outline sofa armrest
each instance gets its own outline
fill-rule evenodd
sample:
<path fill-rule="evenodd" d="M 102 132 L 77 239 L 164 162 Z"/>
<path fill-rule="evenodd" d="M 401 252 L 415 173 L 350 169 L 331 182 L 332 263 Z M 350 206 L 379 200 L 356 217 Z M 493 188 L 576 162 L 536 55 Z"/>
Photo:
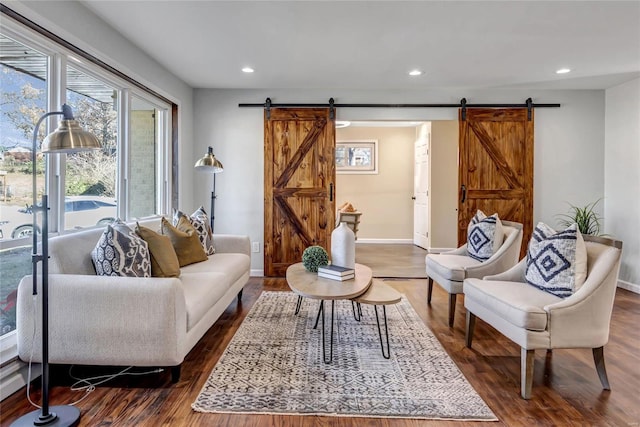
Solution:
<path fill-rule="evenodd" d="M 483 280 L 501 281 L 520 282 L 525 282 L 526 258 L 524 258 L 518 263 L 514 266 L 507 270 L 501 273 L 482 277 Z"/>
<path fill-rule="evenodd" d="M 463 245 L 455 249 L 448 251 L 440 253 L 442 254 L 453 255 L 457 255 L 468 256 L 467 245 L 467 243 L 464 243 Z"/>
<path fill-rule="evenodd" d="M 219 234 L 214 234 L 213 237 L 214 246 L 217 253 L 242 253 L 251 256 L 251 246 L 249 236 L 243 235 Z"/>
<path fill-rule="evenodd" d="M 169 366 L 181 364 L 186 352 L 182 347 L 186 341 L 187 323 L 184 292 L 181 281 L 176 278 L 138 278 L 103 276 L 49 274 L 49 358 L 52 363 L 110 365 Z M 19 284 L 17 310 L 18 350 L 21 359 L 29 360 L 33 346 L 33 361 L 41 361 L 41 279 L 38 284 L 38 295 L 32 296 L 32 276 L 25 276 Z"/>
<path fill-rule="evenodd" d="M 583 285 L 572 295 L 558 302 L 544 307 L 548 314 L 548 328 L 551 339 L 551 347 L 561 347 L 565 348 L 578 347 L 598 347 L 607 343 L 609 335 L 609 328 L 617 285 L 617 280 L 620 261 L 620 250 L 613 248 L 607 248 L 599 258 L 596 266 L 592 266 L 589 275 Z"/>

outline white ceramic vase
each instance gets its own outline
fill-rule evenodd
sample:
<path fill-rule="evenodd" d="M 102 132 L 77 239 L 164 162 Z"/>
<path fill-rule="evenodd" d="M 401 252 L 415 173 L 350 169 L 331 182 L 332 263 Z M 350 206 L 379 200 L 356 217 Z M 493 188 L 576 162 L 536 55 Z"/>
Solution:
<path fill-rule="evenodd" d="M 355 235 L 352 230 L 348 227 L 346 223 L 342 222 L 339 226 L 334 229 L 331 235 L 331 261 L 333 265 L 335 265 L 350 268 L 355 268 Z"/>

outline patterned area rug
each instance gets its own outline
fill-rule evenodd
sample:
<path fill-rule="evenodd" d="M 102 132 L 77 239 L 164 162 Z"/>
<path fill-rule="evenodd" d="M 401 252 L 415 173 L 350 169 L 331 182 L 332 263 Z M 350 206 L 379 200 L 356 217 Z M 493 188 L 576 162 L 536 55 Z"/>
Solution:
<path fill-rule="evenodd" d="M 221 357 L 191 408 L 200 412 L 281 414 L 308 414 L 359 417 L 379 417 L 497 421 L 496 417 L 468 382 L 432 333 L 424 324 L 406 299 L 395 305 L 387 306 L 391 349 L 391 357 L 388 361 L 382 355 L 373 306 L 362 305 L 362 321 L 355 321 L 350 301 L 336 301 L 336 316 L 333 359 L 331 364 L 323 363 L 320 322 L 317 329 L 313 329 L 319 301 L 305 299 L 298 315 L 294 315 L 297 296 L 290 292 L 264 292 L 258 299 Z M 325 303 L 326 314 L 330 317 L 330 304 Z"/>

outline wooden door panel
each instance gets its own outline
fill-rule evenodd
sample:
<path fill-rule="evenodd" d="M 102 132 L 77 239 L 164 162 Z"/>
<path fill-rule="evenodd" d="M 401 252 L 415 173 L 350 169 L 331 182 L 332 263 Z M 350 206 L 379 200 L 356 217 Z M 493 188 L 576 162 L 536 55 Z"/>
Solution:
<path fill-rule="evenodd" d="M 330 234 L 333 228 L 335 203 L 332 198 L 329 190 L 335 181 L 335 162 L 334 158 L 335 140 L 334 124 L 329 118 L 329 109 L 272 109 L 270 118 L 265 117 L 265 276 L 284 276 L 288 266 L 301 260 L 303 250 L 312 245 L 321 245 L 327 250 L 330 246 Z"/>
<path fill-rule="evenodd" d="M 468 109 L 465 121 L 460 114 L 459 177 L 461 186 L 458 221 L 459 228 L 458 235 L 459 244 L 465 243 L 468 223 L 478 209 L 489 215 L 497 212 L 501 219 L 523 223 L 523 245 L 520 253 L 523 257 L 533 226 L 533 112 L 530 121 L 526 109 Z M 462 184 L 467 189 L 463 197 Z"/>

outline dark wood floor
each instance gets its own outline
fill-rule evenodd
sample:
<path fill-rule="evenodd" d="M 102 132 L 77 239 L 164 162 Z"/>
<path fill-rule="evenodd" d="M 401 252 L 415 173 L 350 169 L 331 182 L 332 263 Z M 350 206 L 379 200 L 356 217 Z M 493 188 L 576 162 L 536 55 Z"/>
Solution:
<path fill-rule="evenodd" d="M 610 343 L 604 348 L 612 391 L 602 390 L 594 367 L 590 350 L 557 350 L 548 355 L 542 351 L 536 355 L 533 395 L 531 400 L 525 401 L 519 397 L 520 363 L 518 348 L 480 320 L 476 327 L 473 350 L 464 347 L 464 309 L 462 300 L 458 305 L 454 329 L 447 328 L 447 295 L 436 285 L 430 308 L 426 303 L 426 280 L 396 280 L 387 282 L 405 294 L 424 321 L 434 332 L 457 365 L 500 420 L 499 423 L 326 417 L 315 416 L 237 415 L 195 413 L 190 407 L 215 364 L 256 299 L 263 290 L 289 291 L 285 280 L 253 278 L 245 288 L 243 300 L 240 304 L 233 303 L 190 353 L 183 364 L 181 381 L 172 385 L 168 372 L 137 377 L 125 377 L 100 386 L 78 405 L 82 413 L 81 426 L 396 426 L 468 426 L 472 425 L 543 426 L 640 426 L 640 331 L 640 296 L 618 288 L 613 316 Z M 82 393 L 69 391 L 68 367 L 56 366 L 52 373 L 54 385 L 51 395 L 51 404 L 66 404 L 81 397 Z M 0 425 L 7 426 L 19 416 L 31 410 L 22 390 L 0 403 Z M 98 375 L 107 371 L 104 367 L 73 369 L 80 376 Z M 37 384 L 31 398 L 39 401 L 40 395 Z"/>

